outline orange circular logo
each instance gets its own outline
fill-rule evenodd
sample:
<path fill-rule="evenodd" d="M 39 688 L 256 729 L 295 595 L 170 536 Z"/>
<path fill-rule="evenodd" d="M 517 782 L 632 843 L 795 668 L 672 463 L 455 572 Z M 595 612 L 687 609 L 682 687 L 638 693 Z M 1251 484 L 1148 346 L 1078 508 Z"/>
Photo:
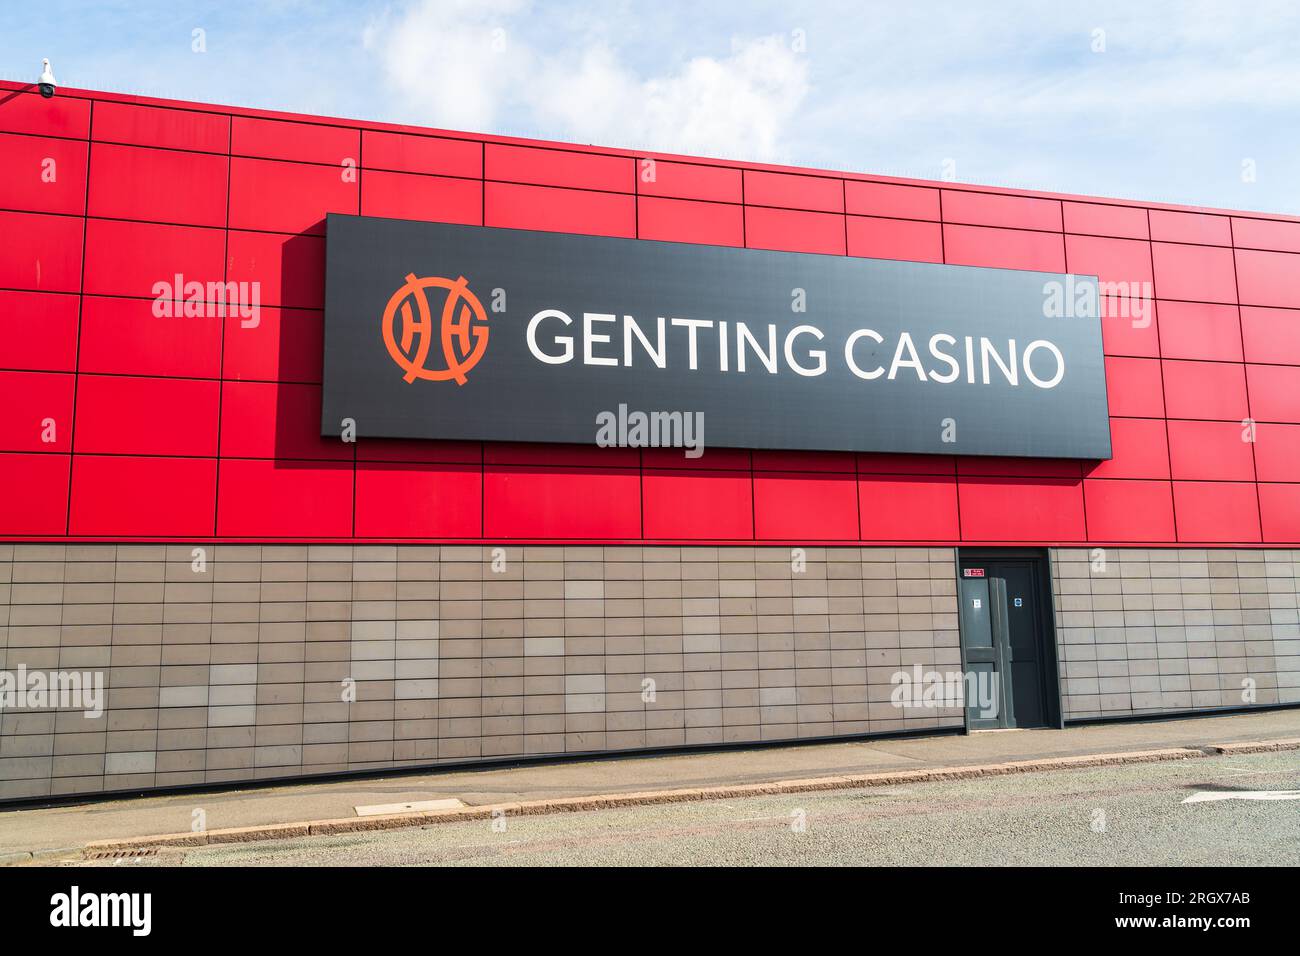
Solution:
<path fill-rule="evenodd" d="M 486 349 L 489 331 L 485 311 L 480 301 L 468 288 L 466 278 L 461 276 L 454 280 L 440 277 L 419 278 L 412 273 L 407 275 L 405 284 L 392 295 L 384 311 L 382 331 L 385 344 L 394 362 L 405 371 L 404 380 L 410 384 L 418 378 L 437 381 L 453 380 L 462 385 L 466 383 L 466 375 L 481 359 Z M 428 367 L 434 332 L 428 291 L 432 288 L 445 290 L 445 298 L 441 304 L 438 334 L 444 367 Z M 400 340 L 396 327 L 400 315 Z"/>

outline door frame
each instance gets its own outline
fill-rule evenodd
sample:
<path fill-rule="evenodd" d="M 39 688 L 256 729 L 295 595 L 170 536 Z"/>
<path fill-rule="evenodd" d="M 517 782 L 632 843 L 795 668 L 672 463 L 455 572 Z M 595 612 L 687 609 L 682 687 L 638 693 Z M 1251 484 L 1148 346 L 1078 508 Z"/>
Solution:
<path fill-rule="evenodd" d="M 1039 620 L 1038 624 L 1040 676 L 1043 683 L 1042 692 L 1045 726 L 1057 729 L 1064 727 L 1061 699 L 1050 551 L 1046 548 L 1006 547 L 961 547 L 956 549 L 956 567 L 958 601 L 960 601 L 960 584 L 965 566 L 981 562 L 1005 559 L 1029 560 L 1034 562 L 1034 575 L 1038 598 Z M 968 673 L 965 635 L 960 633 L 962 615 L 959 606 L 958 622 L 962 672 Z M 964 732 L 971 733 L 968 708 L 963 708 Z M 999 616 L 1002 609 L 995 604 Z"/>

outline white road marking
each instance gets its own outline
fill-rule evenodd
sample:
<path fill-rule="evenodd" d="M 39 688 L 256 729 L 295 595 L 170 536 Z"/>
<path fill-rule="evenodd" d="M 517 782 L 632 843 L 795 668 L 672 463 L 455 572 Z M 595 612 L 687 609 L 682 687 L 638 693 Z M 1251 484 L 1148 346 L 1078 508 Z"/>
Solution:
<path fill-rule="evenodd" d="M 426 801 L 353 807 L 358 816 L 384 815 L 460 808 L 466 805 L 457 798 L 447 798 Z"/>
<path fill-rule="evenodd" d="M 1183 804 L 1199 802 L 1213 802 L 1236 799 L 1249 800 L 1295 800 L 1300 799 L 1300 790 L 1283 790 L 1275 791 L 1253 790 L 1251 791 L 1198 792 L 1184 799 Z"/>
<path fill-rule="evenodd" d="M 1279 770 L 1256 770 L 1241 768 L 1224 768 L 1228 773 L 1234 775 L 1269 775 L 1290 774 L 1296 772 L 1294 768 L 1283 769 Z"/>

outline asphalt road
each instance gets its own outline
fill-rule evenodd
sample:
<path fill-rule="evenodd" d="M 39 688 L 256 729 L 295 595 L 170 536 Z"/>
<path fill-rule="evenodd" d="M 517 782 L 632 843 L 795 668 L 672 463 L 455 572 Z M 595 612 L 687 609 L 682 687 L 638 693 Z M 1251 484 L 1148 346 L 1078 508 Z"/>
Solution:
<path fill-rule="evenodd" d="M 1300 752 L 1284 752 L 1068 771 L 1055 771 L 900 787 L 656 806 L 511 819 L 435 825 L 414 829 L 162 852 L 158 857 L 107 865 L 270 866 L 371 865 L 846 865 L 1300 865 L 1300 799 L 1213 799 L 1182 803 L 1195 793 L 1300 790 Z"/>

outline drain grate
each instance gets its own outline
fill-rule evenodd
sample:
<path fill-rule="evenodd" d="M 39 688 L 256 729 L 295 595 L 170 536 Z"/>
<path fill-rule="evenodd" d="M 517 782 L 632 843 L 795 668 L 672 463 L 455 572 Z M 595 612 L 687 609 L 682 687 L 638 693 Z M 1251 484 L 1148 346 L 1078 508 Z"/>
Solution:
<path fill-rule="evenodd" d="M 150 857 L 157 856 L 159 850 L 155 847 L 143 847 L 141 848 L 127 848 L 92 851 L 86 853 L 86 859 L 93 860 L 128 859 Z"/>

